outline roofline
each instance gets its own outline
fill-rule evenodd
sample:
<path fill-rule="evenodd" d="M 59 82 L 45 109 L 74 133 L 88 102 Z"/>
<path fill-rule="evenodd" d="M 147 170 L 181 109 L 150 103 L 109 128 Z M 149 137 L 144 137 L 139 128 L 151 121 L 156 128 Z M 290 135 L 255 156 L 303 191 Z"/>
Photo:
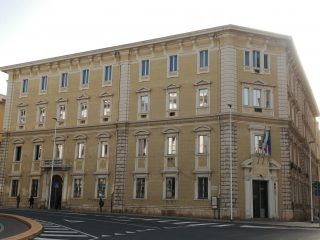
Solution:
<path fill-rule="evenodd" d="M 217 33 L 231 30 L 249 33 L 276 38 L 292 41 L 291 37 L 289 36 L 250 28 L 243 27 L 235 25 L 230 24 L 217 27 L 200 30 L 162 37 L 148 40 L 140 41 L 132 43 L 125 44 L 109 47 L 93 50 L 85 51 L 77 53 L 69 54 L 55 57 L 32 61 L 11 65 L 4 66 L 0 67 L 0 71 L 6 72 L 14 69 L 28 67 L 35 65 L 45 64 L 46 63 L 66 60 L 72 58 L 77 58 L 82 57 L 109 52 L 115 51 L 126 50 L 132 48 L 140 47 L 146 45 L 156 44 L 164 42 L 172 41 L 177 40 L 183 38 L 199 36 L 209 34 Z"/>

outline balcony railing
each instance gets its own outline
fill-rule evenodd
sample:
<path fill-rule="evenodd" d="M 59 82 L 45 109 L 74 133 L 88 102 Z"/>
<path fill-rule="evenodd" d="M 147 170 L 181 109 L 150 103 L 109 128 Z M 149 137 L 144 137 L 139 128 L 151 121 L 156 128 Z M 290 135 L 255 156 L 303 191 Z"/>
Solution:
<path fill-rule="evenodd" d="M 67 164 L 65 164 L 63 163 L 63 159 L 54 159 L 56 160 L 51 161 L 53 160 L 43 160 L 42 163 L 41 167 L 44 168 L 51 168 L 52 166 L 52 161 L 53 163 L 53 167 L 56 168 L 70 168 L 71 166 Z"/>

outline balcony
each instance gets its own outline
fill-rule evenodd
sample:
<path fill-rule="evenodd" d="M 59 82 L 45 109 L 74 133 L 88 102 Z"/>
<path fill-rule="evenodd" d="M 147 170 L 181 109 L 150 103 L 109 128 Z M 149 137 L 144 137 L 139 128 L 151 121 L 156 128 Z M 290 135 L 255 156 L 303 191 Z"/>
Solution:
<path fill-rule="evenodd" d="M 56 170 L 68 170 L 72 167 L 68 164 L 64 164 L 63 159 L 55 159 L 53 162 L 53 168 Z M 52 168 L 52 160 L 43 160 L 41 166 L 44 170 L 48 170 Z"/>

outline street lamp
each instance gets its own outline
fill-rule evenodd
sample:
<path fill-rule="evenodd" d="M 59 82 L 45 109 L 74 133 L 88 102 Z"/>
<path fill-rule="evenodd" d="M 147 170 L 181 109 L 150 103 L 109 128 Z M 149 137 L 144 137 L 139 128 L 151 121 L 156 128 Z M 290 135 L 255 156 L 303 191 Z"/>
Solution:
<path fill-rule="evenodd" d="M 56 154 L 56 136 L 57 120 L 58 122 L 57 118 L 53 118 L 51 119 L 55 120 L 54 132 L 53 149 L 51 165 L 50 183 L 49 188 L 49 194 L 48 205 L 48 209 L 50 209 L 51 199 L 52 182 L 53 175 L 53 171 L 54 161 Z"/>
<path fill-rule="evenodd" d="M 233 200 L 232 192 L 233 188 L 232 179 L 232 145 L 232 132 L 231 117 L 231 113 L 232 105 L 230 104 L 228 104 L 229 110 L 229 128 L 230 126 L 229 133 L 229 152 L 230 170 L 230 219 L 232 222 L 233 218 L 233 204 L 232 200 Z"/>
<path fill-rule="evenodd" d="M 314 220 L 313 209 L 313 196 L 312 191 L 313 193 L 312 180 L 312 164 L 311 147 L 311 143 L 315 143 L 315 141 L 310 141 L 308 142 L 309 144 L 309 176 L 310 192 L 310 208 L 311 214 L 310 212 L 311 216 L 311 222 L 312 224 Z"/>

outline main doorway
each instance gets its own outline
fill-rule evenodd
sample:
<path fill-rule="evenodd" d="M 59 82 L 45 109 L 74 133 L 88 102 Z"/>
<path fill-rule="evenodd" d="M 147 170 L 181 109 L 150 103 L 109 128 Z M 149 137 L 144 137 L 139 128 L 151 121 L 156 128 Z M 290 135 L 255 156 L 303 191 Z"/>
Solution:
<path fill-rule="evenodd" d="M 63 181 L 61 177 L 62 176 L 56 175 L 52 177 L 51 195 L 50 204 L 50 208 L 60 209 L 61 208 L 62 192 Z"/>
<path fill-rule="evenodd" d="M 252 184 L 253 192 L 253 217 L 256 218 L 268 218 L 268 181 L 253 180 Z"/>

